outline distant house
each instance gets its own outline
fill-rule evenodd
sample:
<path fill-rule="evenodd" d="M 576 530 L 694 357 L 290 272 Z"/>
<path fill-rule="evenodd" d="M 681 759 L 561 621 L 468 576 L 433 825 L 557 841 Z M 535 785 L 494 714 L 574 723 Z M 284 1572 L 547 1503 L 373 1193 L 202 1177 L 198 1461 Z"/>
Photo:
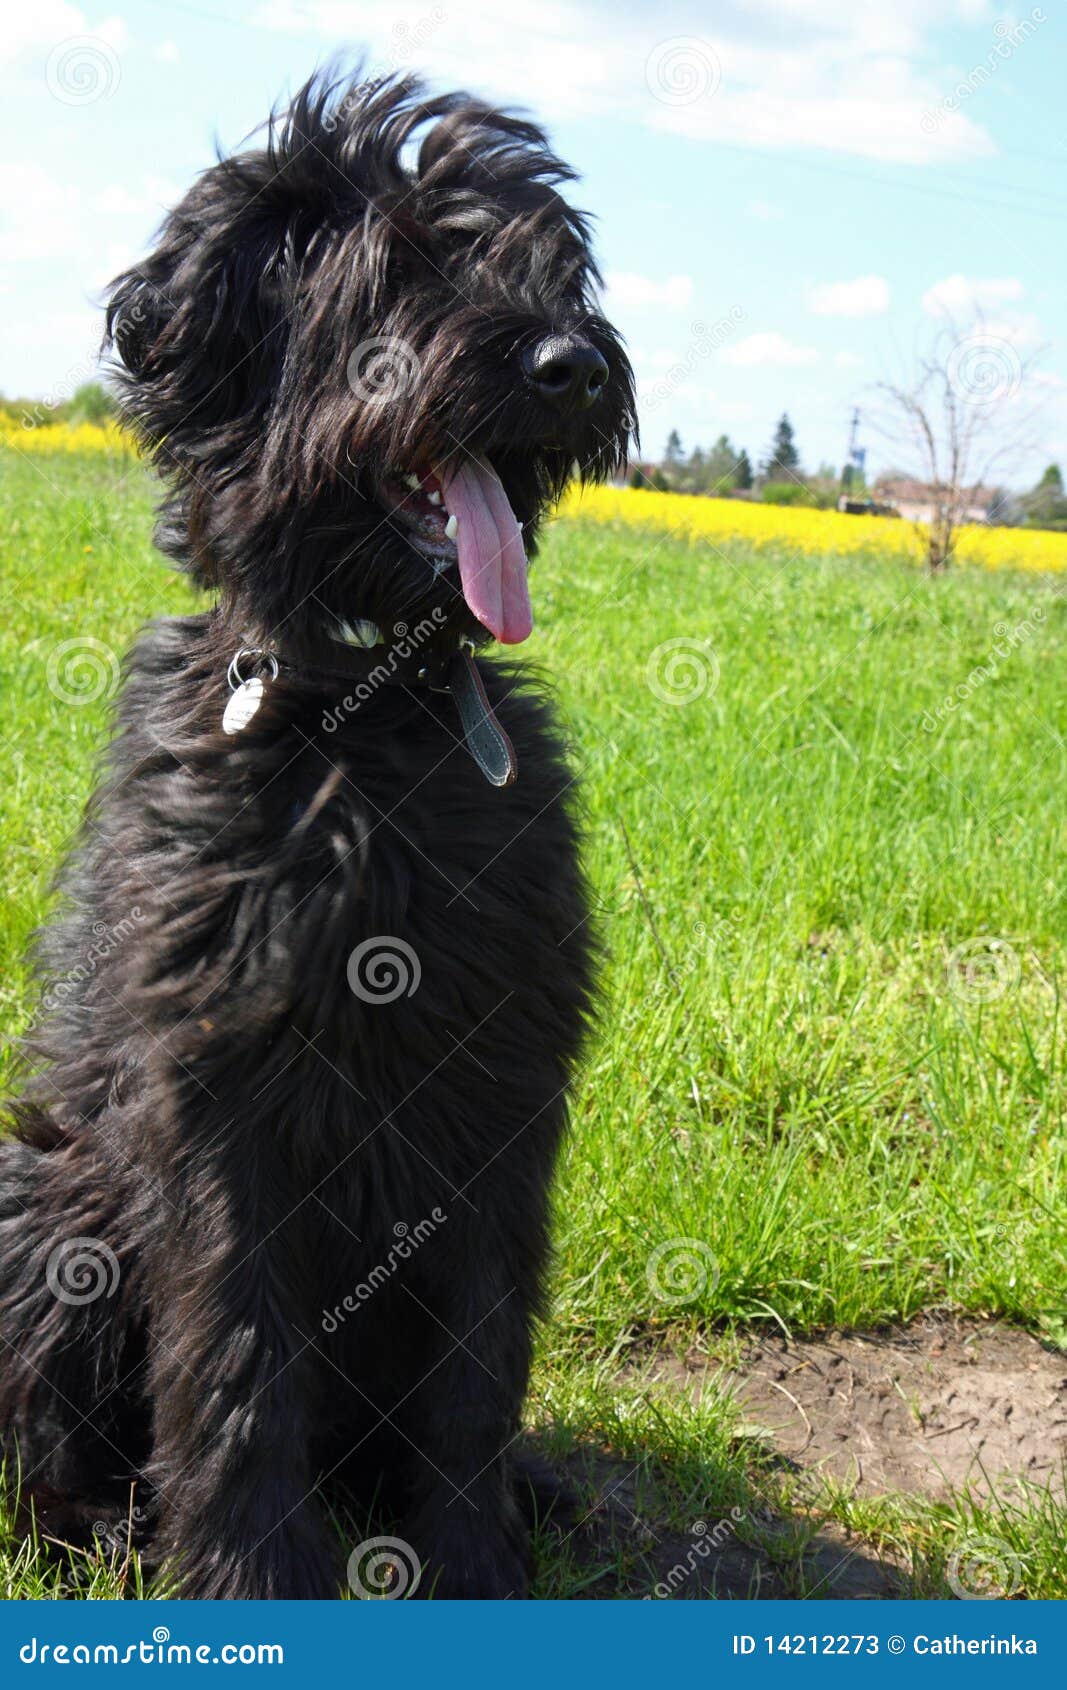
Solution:
<path fill-rule="evenodd" d="M 892 506 L 906 520 L 928 523 L 933 520 L 939 505 L 949 490 L 908 477 L 883 477 L 875 485 L 873 491 L 877 502 Z M 961 506 L 958 520 L 969 523 L 988 523 L 998 495 L 995 489 L 977 485 L 960 493 Z"/>

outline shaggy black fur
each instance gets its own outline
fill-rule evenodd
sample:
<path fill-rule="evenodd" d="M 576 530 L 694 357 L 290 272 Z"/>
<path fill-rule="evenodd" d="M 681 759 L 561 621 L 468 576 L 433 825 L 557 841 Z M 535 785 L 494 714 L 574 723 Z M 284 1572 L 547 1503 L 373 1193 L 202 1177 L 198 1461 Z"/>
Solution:
<path fill-rule="evenodd" d="M 63 880 L 64 914 L 43 940 L 44 1008 L 31 1042 L 35 1060 L 0 1155 L 0 1431 L 26 1491 L 98 1516 L 100 1495 L 137 1486 L 153 1553 L 191 1598 L 327 1597 L 339 1591 L 343 1567 L 315 1487 L 332 1474 L 373 1498 L 423 1564 L 420 1594 L 500 1598 L 527 1590 L 529 1551 L 511 1461 L 544 1276 L 549 1183 L 591 995 L 591 946 L 564 752 L 548 706 L 517 669 L 480 662 L 482 678 L 518 753 L 518 784 L 495 790 L 466 753 L 449 694 L 391 685 L 332 717 L 344 684 L 311 662 L 336 617 L 413 625 L 437 613 L 447 640 L 487 637 L 460 597 L 454 570 L 435 571 L 379 501 L 388 466 L 442 464 L 474 450 L 495 465 L 532 548 L 539 518 L 577 460 L 596 479 L 624 459 L 633 425 L 631 372 L 613 331 L 596 313 L 586 223 L 556 191 L 568 175 L 535 126 L 457 95 L 428 99 L 411 79 L 344 85 L 317 79 L 270 129 L 267 144 L 209 169 L 166 221 L 154 254 L 115 283 L 107 324 L 124 369 L 125 404 L 168 484 L 158 543 L 218 597 L 212 612 L 154 623 L 130 654 L 107 771 Z M 523 375 L 523 356 L 550 334 L 571 331 L 602 353 L 609 374 L 591 409 L 562 414 Z M 220 728 L 231 656 L 248 644 L 292 655 L 248 729 L 230 738 Z M 372 336 L 396 337 L 415 353 L 417 381 L 381 404 L 352 391 L 350 356 Z M 369 1001 L 349 986 L 349 957 L 368 938 L 418 960 L 418 989 Z"/>

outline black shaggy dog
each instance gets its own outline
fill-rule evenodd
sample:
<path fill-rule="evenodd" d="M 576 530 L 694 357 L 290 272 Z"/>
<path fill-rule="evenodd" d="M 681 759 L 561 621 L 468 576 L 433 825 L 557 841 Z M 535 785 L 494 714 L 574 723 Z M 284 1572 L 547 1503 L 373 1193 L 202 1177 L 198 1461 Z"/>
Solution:
<path fill-rule="evenodd" d="M 344 1576 L 316 1488 L 333 1474 L 374 1500 L 421 1565 L 420 1595 L 504 1598 L 527 1590 L 529 1550 L 513 1455 L 545 1265 L 550 1180 L 591 994 L 591 946 L 564 750 L 547 705 L 518 671 L 473 656 L 486 641 L 520 642 L 531 629 L 524 554 L 576 461 L 592 480 L 623 462 L 633 430 L 632 375 L 615 333 L 597 313 L 587 224 L 557 192 L 569 175 L 535 126 L 459 95 L 429 99 L 411 79 L 307 86 L 263 145 L 210 168 L 166 221 L 155 252 L 114 284 L 107 327 L 124 372 L 125 408 L 167 481 L 158 543 L 216 597 L 210 612 L 154 623 L 130 654 L 107 771 L 62 884 L 65 911 L 43 942 L 44 1008 L 30 1045 L 35 1056 L 0 1161 L 0 1420 L 9 1470 L 42 1505 L 77 1507 L 136 1482 L 152 1556 L 191 1598 L 331 1597 Z"/>

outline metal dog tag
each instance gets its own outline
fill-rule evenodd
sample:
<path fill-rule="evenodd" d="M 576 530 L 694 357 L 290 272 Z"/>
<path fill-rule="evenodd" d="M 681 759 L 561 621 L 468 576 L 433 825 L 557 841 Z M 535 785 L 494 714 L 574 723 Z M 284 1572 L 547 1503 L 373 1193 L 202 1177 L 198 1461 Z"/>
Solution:
<path fill-rule="evenodd" d="M 243 682 L 233 691 L 226 705 L 222 719 L 223 731 L 229 735 L 235 735 L 247 727 L 259 709 L 263 699 L 265 689 L 263 680 L 257 675 Z"/>

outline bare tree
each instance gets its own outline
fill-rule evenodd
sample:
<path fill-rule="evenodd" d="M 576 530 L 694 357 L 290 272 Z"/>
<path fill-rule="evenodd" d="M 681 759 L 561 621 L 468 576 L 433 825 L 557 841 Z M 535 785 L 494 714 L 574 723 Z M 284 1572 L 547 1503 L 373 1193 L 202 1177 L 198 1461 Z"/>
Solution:
<path fill-rule="evenodd" d="M 1013 341 L 987 327 L 980 316 L 964 330 L 948 317 L 917 357 L 913 375 L 904 383 L 878 383 L 886 414 L 872 419 L 882 434 L 912 459 L 913 471 L 927 485 L 933 509 L 930 523 L 917 523 L 931 571 L 943 571 L 950 563 L 958 530 L 978 495 L 1035 444 L 1030 431 L 1036 411 L 1031 378 L 1038 353 L 1023 358 Z"/>

